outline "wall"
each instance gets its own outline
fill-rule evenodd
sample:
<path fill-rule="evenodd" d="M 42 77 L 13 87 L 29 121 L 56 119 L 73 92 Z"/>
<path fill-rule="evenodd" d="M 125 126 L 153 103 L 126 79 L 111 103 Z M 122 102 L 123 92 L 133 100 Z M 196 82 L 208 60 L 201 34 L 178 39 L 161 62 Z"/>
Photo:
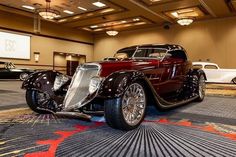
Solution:
<path fill-rule="evenodd" d="M 11 61 L 16 64 L 19 64 L 20 67 L 28 67 L 38 69 L 52 69 L 53 61 L 53 52 L 55 51 L 59 52 L 72 53 L 87 55 L 86 56 L 87 61 L 92 61 L 93 57 L 93 37 L 90 33 L 76 29 L 73 29 L 49 22 L 42 21 L 41 35 L 33 34 L 33 19 L 28 17 L 0 11 L 0 28 L 8 28 L 21 31 L 28 32 L 31 36 L 31 60 L 8 59 L 0 58 L 1 61 Z M 34 60 L 34 52 L 40 52 L 40 59 L 37 64 Z"/>
<path fill-rule="evenodd" d="M 106 35 L 99 35 L 95 36 L 94 56 L 94 60 L 100 60 L 105 57 L 112 56 L 119 49 L 128 46 L 139 44 L 162 43 L 173 43 L 181 45 L 187 50 L 189 57 L 192 61 L 197 61 L 200 59 L 205 62 L 208 58 L 212 62 L 218 63 L 221 67 L 228 68 L 236 68 L 236 60 L 235 62 L 236 54 L 236 17 L 229 17 L 231 18 L 226 18 L 195 22 L 191 25 L 187 27 L 183 27 L 178 25 L 173 25 L 170 30 L 165 30 L 160 27 L 131 31 L 122 32 L 114 37 L 110 37 Z"/>

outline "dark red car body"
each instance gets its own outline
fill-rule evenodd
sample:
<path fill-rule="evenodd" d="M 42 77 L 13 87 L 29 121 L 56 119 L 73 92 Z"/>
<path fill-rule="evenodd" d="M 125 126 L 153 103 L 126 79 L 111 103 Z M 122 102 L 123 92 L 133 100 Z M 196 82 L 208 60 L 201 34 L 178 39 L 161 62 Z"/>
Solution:
<path fill-rule="evenodd" d="M 106 77 L 111 74 L 118 71 L 125 71 L 130 70 L 143 72 L 146 76 L 146 77 L 150 82 L 157 93 L 161 96 L 168 94 L 180 89 L 182 87 L 187 75 L 192 67 L 192 62 L 187 59 L 187 55 L 185 50 L 181 47 L 177 45 L 142 45 L 140 46 L 134 46 L 122 49 L 129 49 L 144 48 L 142 49 L 149 48 L 163 48 L 169 51 L 181 51 L 186 55 L 179 58 L 174 56 L 166 58 L 163 58 L 163 60 L 158 60 L 154 58 L 143 57 L 139 58 L 134 57 L 121 60 L 117 60 L 98 62 L 101 66 L 101 72 L 100 77 Z"/>
<path fill-rule="evenodd" d="M 203 71 L 199 69 L 193 69 L 191 61 L 188 60 L 186 52 L 181 46 L 175 45 L 139 45 L 135 46 L 129 47 L 120 50 L 116 53 L 114 58 L 107 59 L 100 62 L 86 63 L 78 67 L 77 70 L 72 79 L 64 79 L 67 77 L 62 74 L 54 71 L 47 71 L 35 73 L 28 78 L 23 84 L 22 87 L 28 91 L 26 94 L 26 98 L 29 105 L 34 111 L 39 112 L 43 110 L 55 112 L 67 112 L 79 111 L 86 114 L 91 113 L 103 112 L 107 103 L 107 117 L 105 116 L 110 126 L 114 127 L 113 124 L 118 128 L 128 130 L 136 127 L 141 123 L 138 123 L 134 126 L 128 126 L 123 120 L 119 122 L 124 124 L 119 126 L 115 117 L 108 117 L 115 112 L 119 115 L 118 119 L 123 119 L 120 113 L 121 103 L 126 93 L 131 86 L 136 85 L 139 90 L 145 91 L 143 95 L 147 95 L 147 101 L 145 97 L 145 103 L 154 102 L 157 107 L 161 109 L 167 109 L 185 104 L 194 100 L 203 100 L 205 93 L 205 75 Z M 48 104 L 43 106 L 36 102 L 37 95 L 33 94 L 36 91 L 45 95 L 45 99 L 48 99 Z M 116 109 L 113 113 L 113 103 Z M 55 88 L 58 84 L 60 88 Z M 136 99 L 133 94 L 132 99 Z"/>
<path fill-rule="evenodd" d="M 167 93 L 177 90 L 182 86 L 184 79 L 192 65 L 191 62 L 183 60 L 184 59 L 175 59 L 169 58 L 162 61 L 161 61 L 154 59 L 126 59 L 122 61 L 116 61 L 100 62 L 101 66 L 102 66 L 101 77 L 106 77 L 112 73 L 118 71 L 135 70 L 142 71 L 146 76 L 152 84 L 155 89 L 157 93 L 161 95 Z M 174 75 L 173 73 L 173 69 L 175 65 L 176 66 L 176 70 Z"/>

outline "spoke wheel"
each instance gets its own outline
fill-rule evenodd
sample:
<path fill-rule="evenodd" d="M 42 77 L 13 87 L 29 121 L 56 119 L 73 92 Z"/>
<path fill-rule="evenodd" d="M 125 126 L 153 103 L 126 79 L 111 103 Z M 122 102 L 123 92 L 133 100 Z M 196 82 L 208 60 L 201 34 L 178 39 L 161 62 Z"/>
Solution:
<path fill-rule="evenodd" d="M 108 125 L 114 128 L 122 130 L 131 130 L 137 128 L 143 120 L 145 115 L 146 107 L 146 94 L 141 82 L 135 82 L 128 86 L 128 87 L 120 98 L 109 99 L 104 101 L 104 108 L 105 118 Z"/>
<path fill-rule="evenodd" d="M 143 118 L 146 105 L 146 99 L 143 87 L 139 84 L 138 83 L 134 83 L 127 89 L 123 97 L 122 102 L 122 112 L 125 120 L 128 125 L 134 126 L 138 124 L 142 119 Z"/>
<path fill-rule="evenodd" d="M 206 86 L 205 79 L 203 75 L 200 75 L 198 82 L 198 96 L 199 96 L 198 100 L 201 101 L 204 99 L 205 95 Z"/>

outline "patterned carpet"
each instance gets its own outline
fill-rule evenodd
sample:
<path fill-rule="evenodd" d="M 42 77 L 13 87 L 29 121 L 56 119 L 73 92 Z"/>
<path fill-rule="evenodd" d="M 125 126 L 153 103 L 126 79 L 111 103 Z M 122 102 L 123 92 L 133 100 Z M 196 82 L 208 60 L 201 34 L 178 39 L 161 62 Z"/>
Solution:
<path fill-rule="evenodd" d="M 201 156 L 217 156 L 236 157 L 236 120 L 234 98 L 229 98 L 207 97 L 205 101 L 201 103 L 194 103 L 166 112 L 158 112 L 154 107 L 149 107 L 145 120 L 139 128 L 128 132 L 113 129 L 104 124 L 104 117 L 95 117 L 93 122 L 86 122 L 74 119 L 66 119 L 58 118 L 52 115 L 38 115 L 27 109 L 10 110 L 9 112 L 3 111 L 0 112 L 0 157 L 5 156 L 45 157 L 64 156 L 94 156 L 128 156 L 164 156 L 184 156 L 188 157 Z M 228 122 L 230 120 L 233 122 Z"/>

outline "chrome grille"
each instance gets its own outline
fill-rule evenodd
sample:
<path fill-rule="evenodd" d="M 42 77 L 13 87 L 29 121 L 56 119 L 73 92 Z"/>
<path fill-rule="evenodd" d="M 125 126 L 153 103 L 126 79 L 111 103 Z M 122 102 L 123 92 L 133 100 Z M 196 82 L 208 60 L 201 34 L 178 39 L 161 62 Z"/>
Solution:
<path fill-rule="evenodd" d="M 79 108 L 83 106 L 84 105 L 84 101 L 87 97 L 89 93 L 89 85 L 91 78 L 98 75 L 100 70 L 100 65 L 98 64 L 91 63 L 87 63 L 78 68 L 72 79 L 72 81 L 68 90 L 65 98 L 64 103 L 65 110 L 67 110 L 75 108 Z"/>

